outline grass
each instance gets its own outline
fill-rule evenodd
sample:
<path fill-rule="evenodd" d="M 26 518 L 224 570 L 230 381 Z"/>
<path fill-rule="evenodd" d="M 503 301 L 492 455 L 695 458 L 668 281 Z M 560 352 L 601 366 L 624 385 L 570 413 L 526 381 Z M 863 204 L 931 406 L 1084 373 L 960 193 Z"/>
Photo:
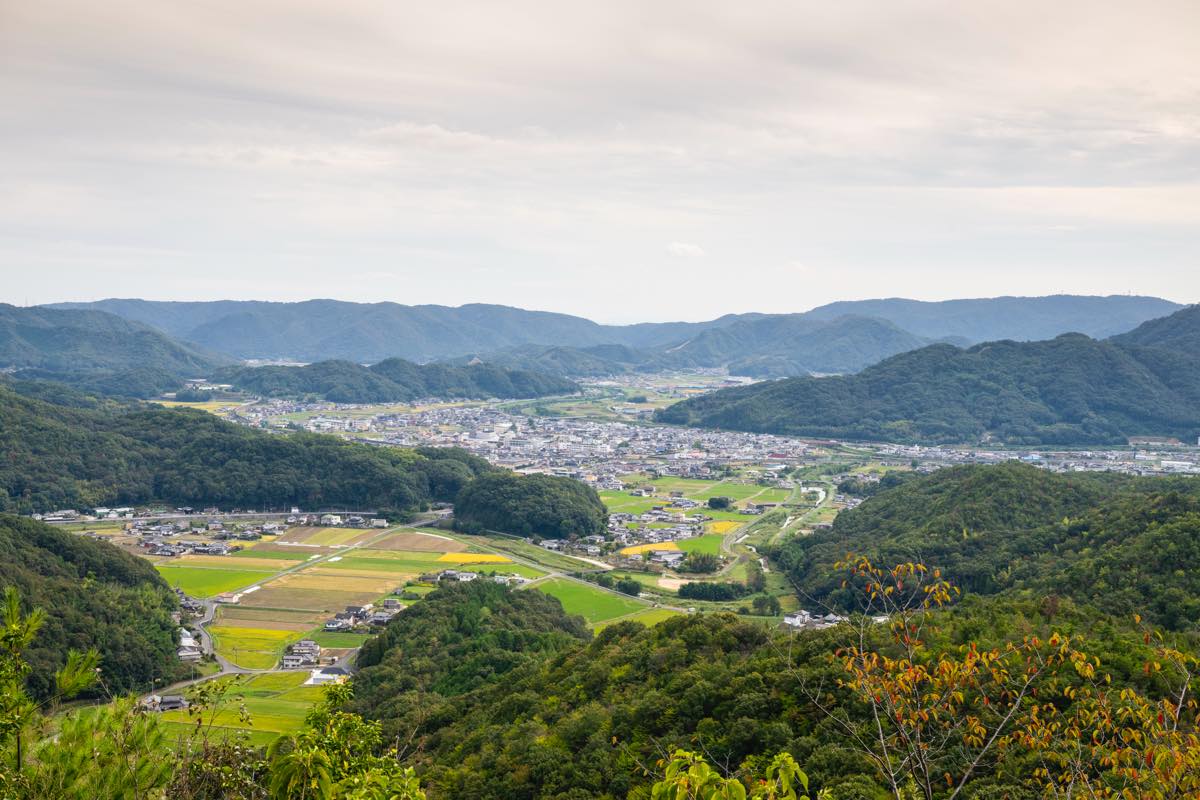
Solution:
<path fill-rule="evenodd" d="M 628 615 L 645 608 L 645 604 L 631 597 L 626 597 L 589 585 L 561 578 L 555 578 L 534 584 L 533 587 L 559 599 L 566 613 L 582 615 L 588 623 L 596 623 Z"/>
<path fill-rule="evenodd" d="M 649 627 L 676 616 L 682 615 L 683 612 L 662 608 L 652 608 L 624 617 L 598 623 L 593 626 L 593 630 L 597 632 L 612 624 L 629 621 L 638 622 Z"/>
<path fill-rule="evenodd" d="M 170 586 L 179 588 L 189 595 L 196 597 L 205 598 L 244 587 L 269 577 L 275 572 L 257 570 L 224 569 L 213 567 L 198 567 L 178 566 L 171 564 L 158 564 L 154 566 Z"/>
<path fill-rule="evenodd" d="M 247 669 L 271 669 L 278 663 L 286 644 L 303 638 L 303 634 L 293 631 L 227 626 L 214 626 L 209 628 L 217 652 L 235 664 Z"/>

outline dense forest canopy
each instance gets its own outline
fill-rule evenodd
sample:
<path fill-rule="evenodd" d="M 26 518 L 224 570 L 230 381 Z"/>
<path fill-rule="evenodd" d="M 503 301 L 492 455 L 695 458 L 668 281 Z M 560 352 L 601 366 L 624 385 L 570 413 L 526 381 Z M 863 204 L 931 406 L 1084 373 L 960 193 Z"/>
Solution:
<path fill-rule="evenodd" d="M 0 514 L 0 587 L 18 587 L 28 607 L 43 607 L 49 612 L 39 635 L 25 657 L 33 668 L 27 684 L 35 697 L 46 698 L 52 690 L 53 672 L 65 663 L 68 649 L 99 650 L 103 682 L 114 693 L 144 689 L 156 678 L 162 685 L 177 677 L 182 669 L 176 657 L 176 627 L 170 615 L 177 605 L 174 595 L 149 563 L 109 544 L 68 533 L 36 521 Z"/>
<path fill-rule="evenodd" d="M 324 361 L 302 366 L 231 367 L 213 374 L 214 381 L 232 383 L 236 389 L 259 395 L 277 397 L 310 397 L 331 402 L 354 403 L 400 402 L 429 397 L 456 399 L 495 397 L 500 398 L 525 398 L 578 392 L 579 387 L 570 381 L 543 373 L 476 364 L 457 366 L 442 364 L 419 365 L 399 358 L 391 358 L 368 367 L 347 361 Z"/>
<path fill-rule="evenodd" d="M 854 638 L 854 627 L 789 635 L 729 614 L 679 616 L 649 628 L 635 622 L 614 623 L 590 639 L 571 627 L 554 603 L 522 598 L 537 593 L 469 583 L 430 594 L 415 616 L 400 615 L 373 646 L 366 666 L 356 679 L 355 711 L 382 722 L 385 735 L 408 743 L 412 762 L 431 798 L 511 799 L 566 798 L 647 798 L 658 760 L 679 747 L 700 752 L 723 770 L 733 770 L 746 759 L 765 759 L 785 751 L 803 765 L 815 789 L 830 790 L 833 800 L 875 800 L 889 795 L 877 767 L 854 745 L 854 735 L 870 729 L 870 713 L 839 680 L 846 673 L 834 653 Z M 1052 608 L 1043 602 L 969 597 L 938 617 L 926 633 L 930 656 L 957 658 L 966 639 L 985 649 L 1033 635 L 1104 633 L 1090 645 L 1115 685 L 1152 693 L 1163 692 L 1167 683 L 1141 669 L 1150 652 L 1136 632 L 1063 599 Z M 1014 751 L 989 761 L 968 780 L 970 798 L 1036 797 L 1029 780 L 1034 759 Z M 886 625 L 867 628 L 865 641 L 888 652 Z M 817 705 L 835 708 L 851 732 Z"/>
<path fill-rule="evenodd" d="M 227 422 L 205 412 L 110 403 L 91 408 L 61 406 L 0 387 L 0 510 L 27 512 L 163 501 L 179 505 L 255 508 L 336 507 L 363 510 L 414 510 L 435 500 L 450 501 L 467 480 L 487 468 L 486 462 L 455 450 L 385 448 L 347 442 L 336 437 L 308 434 L 275 435 Z"/>
<path fill-rule="evenodd" d="M 494 530 L 522 536 L 548 538 L 574 538 L 605 533 L 608 512 L 594 488 L 569 478 L 537 474 L 523 476 L 508 472 L 497 471 L 484 475 L 464 488 L 455 499 L 455 523 L 464 531 Z"/>
<path fill-rule="evenodd" d="M 177 388 L 185 378 L 203 376 L 209 371 L 230 362 L 229 358 L 177 341 L 146 325 L 97 310 L 57 310 L 46 308 L 20 308 L 0 303 L 0 368 L 15 370 L 21 378 L 57 381 L 87 392 L 118 397 L 152 397 Z"/>
<path fill-rule="evenodd" d="M 841 513 L 830 530 L 794 539 L 771 553 L 808 597 L 844 606 L 853 602 L 834 564 L 851 551 L 884 563 L 918 560 L 937 565 L 966 591 L 987 595 L 1012 591 L 1063 595 L 1119 616 L 1139 613 L 1170 629 L 1192 629 L 1200 619 L 1200 482 L 1193 478 L 1142 478 L 1100 473 L 1054 474 L 1031 466 L 1014 464 L 954 467 L 909 480 L 873 496 L 856 509 Z"/>
<path fill-rule="evenodd" d="M 994 441 L 1015 444 L 1124 444 L 1131 435 L 1177 436 L 1193 442 L 1200 433 L 1200 353 L 1179 353 L 1164 349 L 1127 347 L 1068 333 L 1050 341 L 1030 342 L 996 341 L 963 350 L 944 343 L 895 356 L 851 376 L 793 378 L 728 389 L 685 400 L 658 412 L 657 419 L 667 423 L 791 435 L 902 442 L 951 443 Z"/>

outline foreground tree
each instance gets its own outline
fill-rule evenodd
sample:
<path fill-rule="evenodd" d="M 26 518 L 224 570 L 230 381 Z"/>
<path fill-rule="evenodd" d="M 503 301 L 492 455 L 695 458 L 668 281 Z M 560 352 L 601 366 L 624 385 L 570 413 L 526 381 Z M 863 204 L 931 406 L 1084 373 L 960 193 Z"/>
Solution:
<path fill-rule="evenodd" d="M 666 764 L 662 778 L 651 787 L 651 800 L 748 800 L 812 800 L 808 794 L 808 778 L 791 756 L 786 753 L 778 754 L 768 765 L 763 775 L 757 777 L 750 774 L 749 765 L 743 765 L 742 777 L 724 777 L 698 754 L 678 749 Z M 828 794 L 818 793 L 816 800 L 821 800 Z"/>
<path fill-rule="evenodd" d="M 914 562 L 883 570 L 862 557 L 851 557 L 841 565 L 848 571 L 846 585 L 861 591 L 866 614 L 856 619 L 854 640 L 835 654 L 844 674 L 837 686 L 850 692 L 853 703 L 835 699 L 831 693 L 810 693 L 816 705 L 845 735 L 850 746 L 873 764 L 896 800 L 958 798 L 981 773 L 996 773 L 1005 759 L 1033 757 L 1034 766 L 1018 777 L 1040 795 L 1068 798 L 1195 798 L 1200 792 L 1200 744 L 1196 695 L 1200 660 L 1164 644 L 1144 669 L 1170 687 L 1165 696 L 1154 700 L 1128 685 L 1114 689 L 1098 658 L 1087 655 L 1079 638 L 1056 633 L 1043 638 L 1032 634 L 988 649 L 973 642 L 951 647 L 939 634 L 940 610 L 959 592 L 936 571 Z M 886 621 L 886 636 L 875 629 Z"/>

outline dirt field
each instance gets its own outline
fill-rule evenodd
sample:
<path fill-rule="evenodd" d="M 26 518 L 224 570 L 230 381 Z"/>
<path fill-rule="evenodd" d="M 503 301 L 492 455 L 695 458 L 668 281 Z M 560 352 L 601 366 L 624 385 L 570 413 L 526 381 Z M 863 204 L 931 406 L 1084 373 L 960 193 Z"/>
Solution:
<path fill-rule="evenodd" d="M 399 550 L 452 553 L 461 552 L 467 550 L 467 546 L 461 542 L 440 535 L 420 533 L 414 531 L 396 533 L 372 544 L 370 550 Z"/>

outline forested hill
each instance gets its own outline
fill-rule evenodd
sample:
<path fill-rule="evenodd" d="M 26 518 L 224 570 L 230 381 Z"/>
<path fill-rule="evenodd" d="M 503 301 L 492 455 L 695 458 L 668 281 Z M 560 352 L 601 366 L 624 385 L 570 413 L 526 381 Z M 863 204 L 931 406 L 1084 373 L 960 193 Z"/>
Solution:
<path fill-rule="evenodd" d="M 949 345 L 934 345 L 887 359 L 856 375 L 821 378 L 800 377 L 727 389 L 687 400 L 658 412 L 660 422 L 757 432 L 866 440 L 933 443 L 964 443 L 991 441 L 1015 444 L 1119 444 L 1136 435 L 1174 436 L 1193 441 L 1200 432 L 1200 358 L 1159 348 L 1131 348 L 1077 334 L 1065 334 L 1052 340 L 1037 342 L 992 341 L 963 350 Z"/>
<path fill-rule="evenodd" d="M 1062 595 L 1118 616 L 1139 613 L 1171 629 L 1190 629 L 1200 624 L 1200 480 L 1193 478 L 1140 478 L 1098 473 L 1053 474 L 1031 466 L 1013 463 L 996 466 L 967 466 L 945 469 L 898 485 L 839 515 L 832 529 L 792 540 L 772 553 L 803 593 L 819 600 L 848 605 L 851 596 L 834 564 L 852 552 L 885 564 L 916 560 L 939 567 L 966 592 L 985 595 L 1026 590 L 1038 595 Z"/>
<path fill-rule="evenodd" d="M 57 380 L 95 393 L 131 397 L 150 397 L 179 386 L 184 378 L 204 375 L 220 365 L 230 363 L 229 358 L 182 343 L 146 325 L 97 310 L 55 310 L 47 308 L 22 308 L 0 304 L 0 368 L 18 370 L 25 377 Z"/>
<path fill-rule="evenodd" d="M 897 298 L 834 302 L 814 309 L 807 314 L 816 319 L 830 319 L 847 314 L 869 316 L 886 320 L 915 335 L 935 339 L 958 337 L 970 344 L 1005 339 L 1030 341 L 1052 338 L 1064 332 L 1080 332 L 1097 339 L 1129 331 L 1143 322 L 1170 314 L 1180 308 L 1179 304 L 1156 297 L 1117 295 L 1101 296 L 1054 295 L 1041 297 L 1006 297 L 925 301 Z"/>
<path fill-rule="evenodd" d="M 678 747 L 698 751 L 730 773 L 746 762 L 765 764 L 778 752 L 790 752 L 808 773 L 810 796 L 829 789 L 829 800 L 873 800 L 894 795 L 861 746 L 878 734 L 869 706 L 848 687 L 847 670 L 834 654 L 852 641 L 893 654 L 885 626 L 868 626 L 859 641 L 854 627 L 788 634 L 731 614 L 681 614 L 649 628 L 632 621 L 614 623 L 588 639 L 580 627 L 572 628 L 554 599 L 527 597 L 537 590 L 512 590 L 477 582 L 439 590 L 391 622 L 383 635 L 368 645 L 354 682 L 354 710 L 382 722 L 385 739 L 401 741 L 431 800 L 538 798 L 648 798 L 660 759 Z M 1057 603 L 967 596 L 951 610 L 934 614 L 922 628 L 922 656 L 960 664 L 968 640 L 982 651 L 1031 636 L 1082 634 L 1114 687 L 1157 688 L 1141 669 L 1150 650 L 1125 622 L 1104 618 L 1065 599 Z M 998 799 L 1042 796 L 1029 782 L 1034 758 L 1016 748 L 980 764 L 961 796 Z M 975 696 L 969 713 L 995 730 L 995 719 Z M 1034 691 L 1061 699 L 1062 686 L 1040 679 Z M 938 763 L 961 776 L 957 743 L 952 756 Z M 1064 753 L 1078 747 L 1078 734 L 1064 738 Z M 1070 700 L 1064 697 L 1056 711 L 1070 713 Z M 1015 657 L 1005 663 L 1018 672 L 1022 666 Z"/>
<path fill-rule="evenodd" d="M 429 397 L 452 399 L 479 398 L 527 398 L 578 392 L 579 387 L 570 381 L 543 373 L 476 364 L 461 366 L 442 364 L 419 365 L 399 358 L 391 358 L 368 367 L 347 361 L 325 361 L 303 366 L 272 366 L 231 368 L 213 373 L 213 380 L 234 384 L 235 388 L 262 396 L 283 397 L 313 397 L 332 402 L 358 403 L 400 402 Z"/>
<path fill-rule="evenodd" d="M 42 700 L 52 692 L 54 671 L 64 664 L 68 649 L 99 649 L 103 683 L 114 693 L 146 689 L 154 678 L 167 684 L 179 668 L 176 651 L 175 625 L 170 614 L 176 606 L 174 595 L 149 563 L 105 543 L 58 530 L 39 522 L 0 514 L 0 587 L 17 587 L 28 607 L 43 607 L 47 612 L 45 623 L 26 656 L 33 669 L 29 679 L 31 691 Z"/>
<path fill-rule="evenodd" d="M 31 512 L 67 508 L 139 504 L 157 500 L 179 505 L 282 509 L 289 506 L 411 510 L 435 500 L 450 501 L 469 480 L 490 468 L 483 460 L 454 449 L 422 449 L 418 451 L 350 443 L 335 437 L 306 434 L 276 435 L 237 425 L 200 411 L 102 403 L 93 408 L 59 405 L 16 393 L 0 383 L 0 511 Z"/>
<path fill-rule="evenodd" d="M 1117 344 L 1133 347 L 1148 347 L 1168 350 L 1200 357 L 1200 305 L 1191 305 L 1169 316 L 1148 321 L 1128 332 L 1112 337 L 1110 341 Z"/>

